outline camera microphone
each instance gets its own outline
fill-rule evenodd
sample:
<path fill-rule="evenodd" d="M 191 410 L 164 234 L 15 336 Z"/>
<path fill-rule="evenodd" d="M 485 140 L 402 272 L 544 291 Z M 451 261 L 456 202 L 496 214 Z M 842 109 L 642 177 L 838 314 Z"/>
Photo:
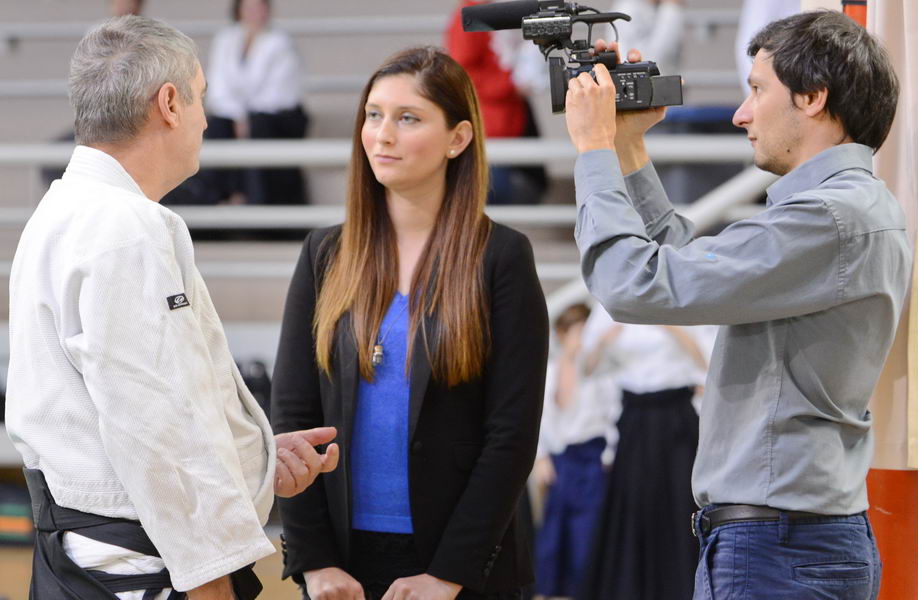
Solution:
<path fill-rule="evenodd" d="M 540 9 L 538 0 L 511 0 L 509 1 L 469 6 L 462 8 L 462 19 L 463 29 L 468 32 L 483 32 L 508 29 L 519 29 L 523 18 L 535 13 L 538 13 Z"/>

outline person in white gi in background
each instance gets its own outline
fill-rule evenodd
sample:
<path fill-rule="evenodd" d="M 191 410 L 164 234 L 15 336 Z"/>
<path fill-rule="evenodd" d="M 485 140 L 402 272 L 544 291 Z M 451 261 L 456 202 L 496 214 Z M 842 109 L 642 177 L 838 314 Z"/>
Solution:
<path fill-rule="evenodd" d="M 54 182 L 25 227 L 13 263 L 10 280 L 10 357 L 6 419 L 8 432 L 24 460 L 37 524 L 32 600 L 72 598 L 175 598 L 231 600 L 256 597 L 260 587 L 247 565 L 275 551 L 263 530 L 274 495 L 293 496 L 337 464 L 338 448 L 332 443 L 322 455 L 312 445 L 331 442 L 336 432 L 331 427 L 273 436 L 266 418 L 241 380 L 204 282 L 194 264 L 192 242 L 184 221 L 157 201 L 196 170 L 205 122 L 203 100 L 206 84 L 192 40 L 170 26 L 151 19 L 131 16 L 109 20 L 85 35 L 70 64 L 69 94 L 75 113 L 76 148 L 63 178 Z"/>

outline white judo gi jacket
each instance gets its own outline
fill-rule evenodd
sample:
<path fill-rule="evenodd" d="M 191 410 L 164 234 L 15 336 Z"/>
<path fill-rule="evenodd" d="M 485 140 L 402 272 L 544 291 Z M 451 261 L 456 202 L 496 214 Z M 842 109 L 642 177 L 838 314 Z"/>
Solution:
<path fill-rule="evenodd" d="M 145 197 L 137 184 L 111 155 L 78 145 L 62 179 L 54 182 L 26 225 L 13 262 L 10 280 L 10 354 L 6 418 L 8 431 L 27 468 L 42 469 L 55 501 L 61 506 L 99 515 L 139 520 L 161 554 L 176 590 L 185 591 L 239 569 L 275 551 L 262 529 L 273 501 L 275 446 L 268 420 L 245 386 L 233 360 L 213 304 L 194 262 L 191 238 L 184 222 L 172 211 Z"/>

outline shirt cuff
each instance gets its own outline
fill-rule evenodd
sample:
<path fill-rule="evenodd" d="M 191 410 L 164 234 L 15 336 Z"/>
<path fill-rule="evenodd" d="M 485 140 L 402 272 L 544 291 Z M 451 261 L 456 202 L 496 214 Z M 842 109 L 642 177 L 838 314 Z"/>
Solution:
<path fill-rule="evenodd" d="M 580 154 L 576 160 L 575 169 L 575 179 L 576 201 L 578 207 L 582 206 L 593 193 L 601 190 L 621 188 L 623 177 L 617 156 L 613 150 L 594 150 Z"/>

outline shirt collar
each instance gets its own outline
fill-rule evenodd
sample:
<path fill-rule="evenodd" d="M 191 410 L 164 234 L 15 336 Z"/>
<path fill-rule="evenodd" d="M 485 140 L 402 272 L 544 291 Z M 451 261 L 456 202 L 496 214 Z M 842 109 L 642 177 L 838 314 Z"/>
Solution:
<path fill-rule="evenodd" d="M 75 148 L 62 179 L 84 178 L 110 185 L 146 198 L 144 193 L 135 181 L 115 158 L 100 150 L 79 144 Z"/>
<path fill-rule="evenodd" d="M 872 173 L 872 149 L 864 145 L 852 143 L 847 143 L 830 147 L 814 156 L 784 176 L 767 188 L 767 206 L 781 201 L 797 192 L 814 188 L 841 171 L 855 168 L 865 170 Z"/>

